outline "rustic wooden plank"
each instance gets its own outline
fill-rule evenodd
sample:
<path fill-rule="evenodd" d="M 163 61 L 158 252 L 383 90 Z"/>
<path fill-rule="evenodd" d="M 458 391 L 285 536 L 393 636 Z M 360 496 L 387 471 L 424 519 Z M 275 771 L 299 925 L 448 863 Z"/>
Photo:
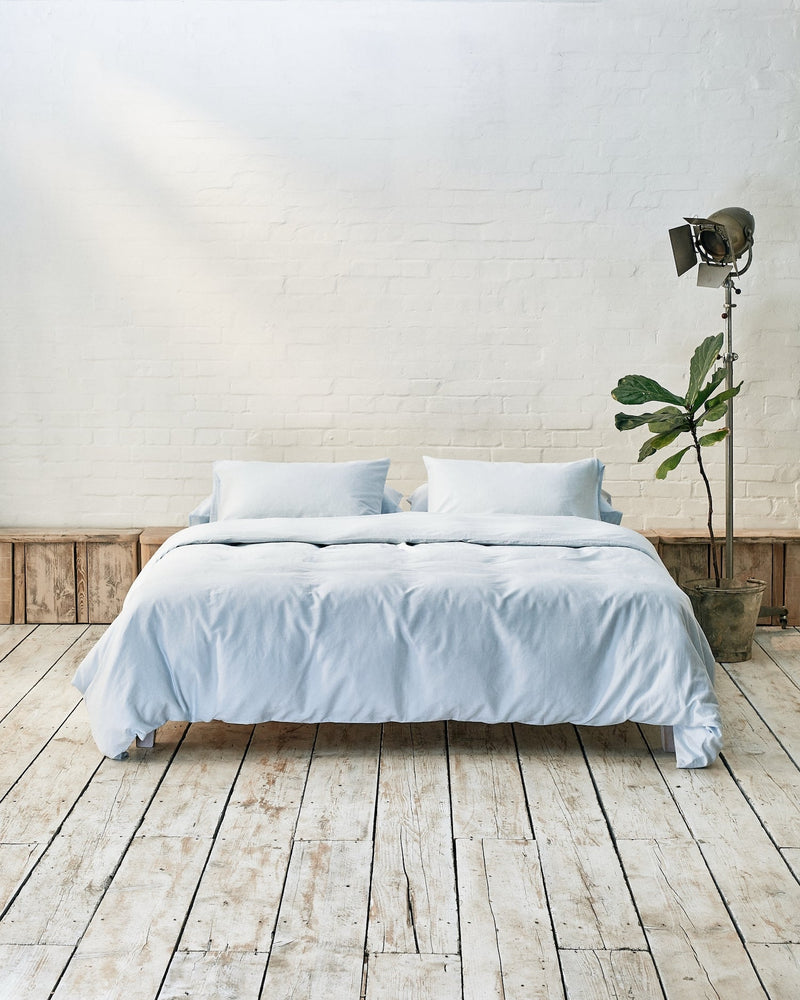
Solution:
<path fill-rule="evenodd" d="M 115 872 L 174 753 L 186 723 L 172 723 L 163 728 L 158 746 L 146 754 L 133 755 L 123 766 L 106 758 L 52 842 L 0 924 L 0 942 L 76 946 Z"/>
<path fill-rule="evenodd" d="M 792 655 L 782 655 L 776 650 L 770 656 L 758 643 L 754 643 L 751 660 L 740 663 L 725 664 L 726 671 L 756 710 L 796 764 L 800 765 L 800 729 L 796 722 L 800 715 L 800 689 L 791 674 L 795 660 L 793 651 L 787 650 Z M 774 662 L 777 655 L 781 655 L 781 664 Z"/>
<path fill-rule="evenodd" d="M 800 772 L 755 711 L 741 694 L 725 671 L 719 670 L 715 685 L 725 724 L 725 744 L 723 756 L 744 794 L 777 845 L 781 847 L 800 847 Z"/>
<path fill-rule="evenodd" d="M 0 996 L 6 1000 L 41 1000 L 48 997 L 51 985 L 55 983 L 68 962 L 72 952 L 70 947 L 27 945 L 0 945 Z"/>
<path fill-rule="evenodd" d="M 180 527 L 151 527 L 142 531 L 139 537 L 139 562 L 140 570 L 147 563 L 158 550 L 163 543 L 173 534 L 180 530 Z"/>
<path fill-rule="evenodd" d="M 258 1000 L 267 955 L 237 951 L 214 951 L 192 952 L 180 951 L 174 955 L 165 981 L 156 1000 L 185 1000 L 190 997 L 200 1000 Z"/>
<path fill-rule="evenodd" d="M 800 629 L 762 629 L 756 635 L 757 644 L 800 689 Z"/>
<path fill-rule="evenodd" d="M 102 634 L 104 626 L 88 627 L 28 693 L 0 722 L 0 742 L 5 750 L 0 757 L 0 796 L 4 795 L 80 701 L 81 695 L 70 684 L 77 668 Z"/>
<path fill-rule="evenodd" d="M 459 907 L 461 924 L 463 1000 L 526 1000 L 531 997 L 563 998 L 560 971 L 536 844 L 530 841 L 456 840 Z"/>
<path fill-rule="evenodd" d="M 20 887 L 35 867 L 39 859 L 46 848 L 47 843 L 29 842 L 0 842 L 0 915 L 11 902 Z"/>
<path fill-rule="evenodd" d="M 618 858 L 608 846 L 581 842 L 568 836 L 563 840 L 546 836 L 537 839 L 559 948 L 573 949 L 614 950 L 622 948 L 643 950 L 646 946 Z"/>
<path fill-rule="evenodd" d="M 538 844 L 559 948 L 569 949 L 647 949 L 620 864 L 573 726 L 536 727 L 518 726 L 517 733 L 520 762 Z"/>
<path fill-rule="evenodd" d="M 14 614 L 13 619 L 14 623 L 23 624 L 27 622 L 26 613 L 26 587 L 25 564 L 25 545 L 21 542 L 14 542 L 12 554 L 13 594 L 13 608 Z"/>
<path fill-rule="evenodd" d="M 13 546 L 12 542 L 0 541 L 0 624 L 11 624 L 14 620 L 14 588 L 13 565 Z"/>
<path fill-rule="evenodd" d="M 0 843 L 47 843 L 75 803 L 92 775 L 104 758 L 92 739 L 85 713 L 85 707 L 81 702 L 49 742 L 46 753 L 41 753 L 26 770 L 0 803 Z"/>
<path fill-rule="evenodd" d="M 382 953 L 369 956 L 367 982 L 364 1000 L 462 1000 L 461 979 L 461 964 L 457 955 L 397 954 Z"/>
<path fill-rule="evenodd" d="M 0 662 L 14 649 L 27 638 L 36 627 L 35 625 L 8 624 L 0 626 Z M 7 665 L 0 663 L 0 676 L 5 677 L 4 671 Z"/>
<path fill-rule="evenodd" d="M 143 837 L 162 836 L 183 837 L 213 835 L 237 774 L 252 733 L 252 727 L 213 722 L 191 724 L 168 771 L 147 811 L 138 834 Z"/>
<path fill-rule="evenodd" d="M 789 616 L 789 623 L 793 625 L 800 625 L 800 542 L 787 542 L 785 546 L 784 565 L 784 603 L 787 608 Z"/>
<path fill-rule="evenodd" d="M 658 549 L 662 561 L 675 581 L 680 585 L 684 584 L 693 579 L 704 579 L 709 577 L 710 567 L 709 546 L 708 542 L 697 542 L 676 544 L 677 539 L 668 539 L 662 536 Z"/>
<path fill-rule="evenodd" d="M 70 542 L 29 542 L 25 544 L 26 606 L 26 621 L 40 623 L 75 623 L 77 619 L 74 544 Z"/>
<path fill-rule="evenodd" d="M 737 529 L 734 540 L 755 543 L 769 543 L 782 542 L 794 540 L 800 540 L 800 529 L 790 528 L 781 528 L 776 531 L 760 529 Z M 709 539 L 706 528 L 683 529 L 663 528 L 655 528 L 651 530 L 663 542 L 676 545 L 688 545 Z"/>
<path fill-rule="evenodd" d="M 447 726 L 454 838 L 485 837 L 513 840 L 533 839 L 512 729 L 510 725 L 487 725 L 476 723 L 449 722 Z"/>
<path fill-rule="evenodd" d="M 87 623 L 92 620 L 89 615 L 88 580 L 89 575 L 87 545 L 85 541 L 75 542 L 75 567 L 76 589 L 76 605 L 77 623 Z"/>
<path fill-rule="evenodd" d="M 369 841 L 297 841 L 294 846 L 262 994 L 272 1000 L 288 1000 L 295 997 L 305 1000 L 328 1000 L 332 997 L 343 1000 L 359 1000 L 362 984 L 372 846 Z"/>
<path fill-rule="evenodd" d="M 458 952 L 458 921 L 453 864 L 453 850 L 444 724 L 409 725 L 385 724 L 382 744 L 368 943 L 368 951 L 379 952 L 450 954 Z"/>
<path fill-rule="evenodd" d="M 767 943 L 800 940 L 800 884 L 787 881 L 785 865 L 733 778 L 720 764 L 704 769 L 680 770 L 658 764 L 722 894 L 745 941 Z"/>
<path fill-rule="evenodd" d="M 772 598 L 775 605 L 785 605 L 785 565 L 786 547 L 784 543 L 775 542 L 772 546 L 773 555 L 772 570 Z M 765 619 L 765 624 L 779 625 L 781 620 L 776 616 Z"/>
<path fill-rule="evenodd" d="M 624 997 L 636 1000 L 664 1000 L 664 996 L 652 958 L 647 952 L 633 951 L 561 950 L 560 955 L 564 980 L 569 1000 L 619 1000 Z"/>
<path fill-rule="evenodd" d="M 89 621 L 110 623 L 119 614 L 125 597 L 139 570 L 139 542 L 138 537 L 132 540 L 112 543 L 104 542 L 87 542 L 87 580 Z"/>
<path fill-rule="evenodd" d="M 771 1000 L 796 1000 L 800 987 L 800 944 L 754 944 L 749 946 L 750 955 Z"/>
<path fill-rule="evenodd" d="M 680 841 L 621 841 L 618 845 L 656 965 L 668 1000 L 720 1000 L 727 997 L 767 1000 L 697 846 Z"/>
<path fill-rule="evenodd" d="M 41 856 L 103 758 L 95 746 L 81 703 L 48 744 L 46 751 L 38 756 L 0 803 L 0 856 L 4 860 L 0 867 L 0 911 L 11 900 L 20 885 Z"/>
<path fill-rule="evenodd" d="M 638 726 L 632 722 L 610 727 L 580 727 L 579 733 L 602 804 L 615 838 L 638 839 L 691 839 L 688 829 L 677 810 Z"/>
<path fill-rule="evenodd" d="M 793 848 L 791 849 L 785 849 L 780 852 L 794 873 L 795 877 L 800 881 L 800 849 Z"/>
<path fill-rule="evenodd" d="M 180 949 L 194 952 L 208 950 L 216 954 L 237 951 L 268 952 L 291 851 L 291 845 L 313 748 L 316 726 L 270 723 L 257 726 L 228 805 L 180 942 Z"/>
<path fill-rule="evenodd" d="M 365 840 L 372 838 L 381 732 L 380 725 L 355 725 L 323 724 L 319 729 L 295 836 L 300 840 Z"/>
<path fill-rule="evenodd" d="M 137 539 L 141 533 L 141 529 L 85 528 L 75 527 L 53 528 L 16 528 L 2 527 L 0 531 L 0 540 L 24 544 L 31 542 L 36 543 L 82 542 L 86 541 L 103 542 L 117 542 Z"/>
<path fill-rule="evenodd" d="M 132 842 L 53 996 L 54 1000 L 106 1000 L 110 997 L 156 997 L 171 960 L 188 906 L 213 842 L 207 836 L 136 836 Z"/>
<path fill-rule="evenodd" d="M 580 829 L 575 835 L 585 843 L 602 844 L 608 842 L 608 829 L 574 727 L 570 725 L 539 727 L 515 725 L 521 770 L 531 813 L 535 819 L 535 833 L 538 839 L 544 834 L 552 836 L 580 820 Z"/>
<path fill-rule="evenodd" d="M 7 654 L 2 663 L 2 683 L 0 687 L 0 718 L 7 714 L 40 680 L 69 648 L 84 633 L 86 625 L 40 625 L 25 641 Z"/>

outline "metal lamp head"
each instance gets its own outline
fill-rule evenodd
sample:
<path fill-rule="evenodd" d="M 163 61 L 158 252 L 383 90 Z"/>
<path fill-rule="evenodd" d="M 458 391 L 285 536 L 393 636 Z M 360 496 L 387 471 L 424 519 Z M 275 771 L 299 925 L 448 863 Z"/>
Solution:
<path fill-rule="evenodd" d="M 744 209 L 732 207 L 723 209 L 712 214 L 705 222 L 712 225 L 705 225 L 700 228 L 698 241 L 703 251 L 718 264 L 734 263 L 746 252 L 752 248 L 755 225 L 753 215 Z"/>
<path fill-rule="evenodd" d="M 680 276 L 700 262 L 697 284 L 706 287 L 720 287 L 732 271 L 738 275 L 743 274 L 751 265 L 755 223 L 752 214 L 743 208 L 730 207 L 718 211 L 705 218 L 686 218 L 687 225 L 671 229 L 670 236 L 677 271 Z M 740 267 L 737 262 L 746 252 L 749 256 L 744 266 Z"/>

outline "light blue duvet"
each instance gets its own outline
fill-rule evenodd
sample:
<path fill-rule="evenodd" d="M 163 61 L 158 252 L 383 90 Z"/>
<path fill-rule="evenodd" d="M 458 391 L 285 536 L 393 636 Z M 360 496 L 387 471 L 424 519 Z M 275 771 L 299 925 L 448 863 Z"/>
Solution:
<path fill-rule="evenodd" d="M 74 682 L 85 698 L 96 743 L 111 757 L 168 720 L 252 723 L 270 720 L 302 722 L 462 721 L 608 725 L 628 720 L 674 727 L 677 766 L 700 767 L 713 761 L 721 747 L 721 723 L 713 685 L 714 660 L 686 597 L 669 576 L 649 542 L 631 530 L 586 518 L 509 515 L 452 515 L 407 512 L 374 516 L 223 521 L 185 529 L 170 538 L 137 577 L 120 614 L 77 671 Z"/>

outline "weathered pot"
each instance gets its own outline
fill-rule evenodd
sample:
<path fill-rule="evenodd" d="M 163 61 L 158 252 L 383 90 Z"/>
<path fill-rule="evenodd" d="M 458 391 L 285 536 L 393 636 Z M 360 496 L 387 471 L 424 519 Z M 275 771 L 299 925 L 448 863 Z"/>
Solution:
<path fill-rule="evenodd" d="M 683 588 L 690 598 L 695 615 L 708 640 L 717 661 L 736 662 L 748 660 L 751 656 L 752 643 L 766 585 L 764 581 L 756 580 L 722 579 L 718 588 L 713 578 L 688 581 Z"/>

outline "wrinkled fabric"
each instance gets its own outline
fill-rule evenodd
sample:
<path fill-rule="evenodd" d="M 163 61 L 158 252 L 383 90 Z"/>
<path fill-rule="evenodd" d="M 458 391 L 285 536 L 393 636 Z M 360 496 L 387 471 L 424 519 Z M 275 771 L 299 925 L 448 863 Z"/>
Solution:
<path fill-rule="evenodd" d="M 612 725 L 626 720 L 674 727 L 677 766 L 700 767 L 713 761 L 721 747 L 721 723 L 713 685 L 714 660 L 686 597 L 669 576 L 649 542 L 629 529 L 585 518 L 508 515 L 449 515 L 406 512 L 374 516 L 226 521 L 186 528 L 170 538 L 143 570 L 129 592 L 121 612 L 79 668 L 73 682 L 84 695 L 96 744 L 108 756 L 120 755 L 133 740 L 171 720 L 253 723 L 271 720 L 309 723 L 458 720 L 497 723 Z"/>

